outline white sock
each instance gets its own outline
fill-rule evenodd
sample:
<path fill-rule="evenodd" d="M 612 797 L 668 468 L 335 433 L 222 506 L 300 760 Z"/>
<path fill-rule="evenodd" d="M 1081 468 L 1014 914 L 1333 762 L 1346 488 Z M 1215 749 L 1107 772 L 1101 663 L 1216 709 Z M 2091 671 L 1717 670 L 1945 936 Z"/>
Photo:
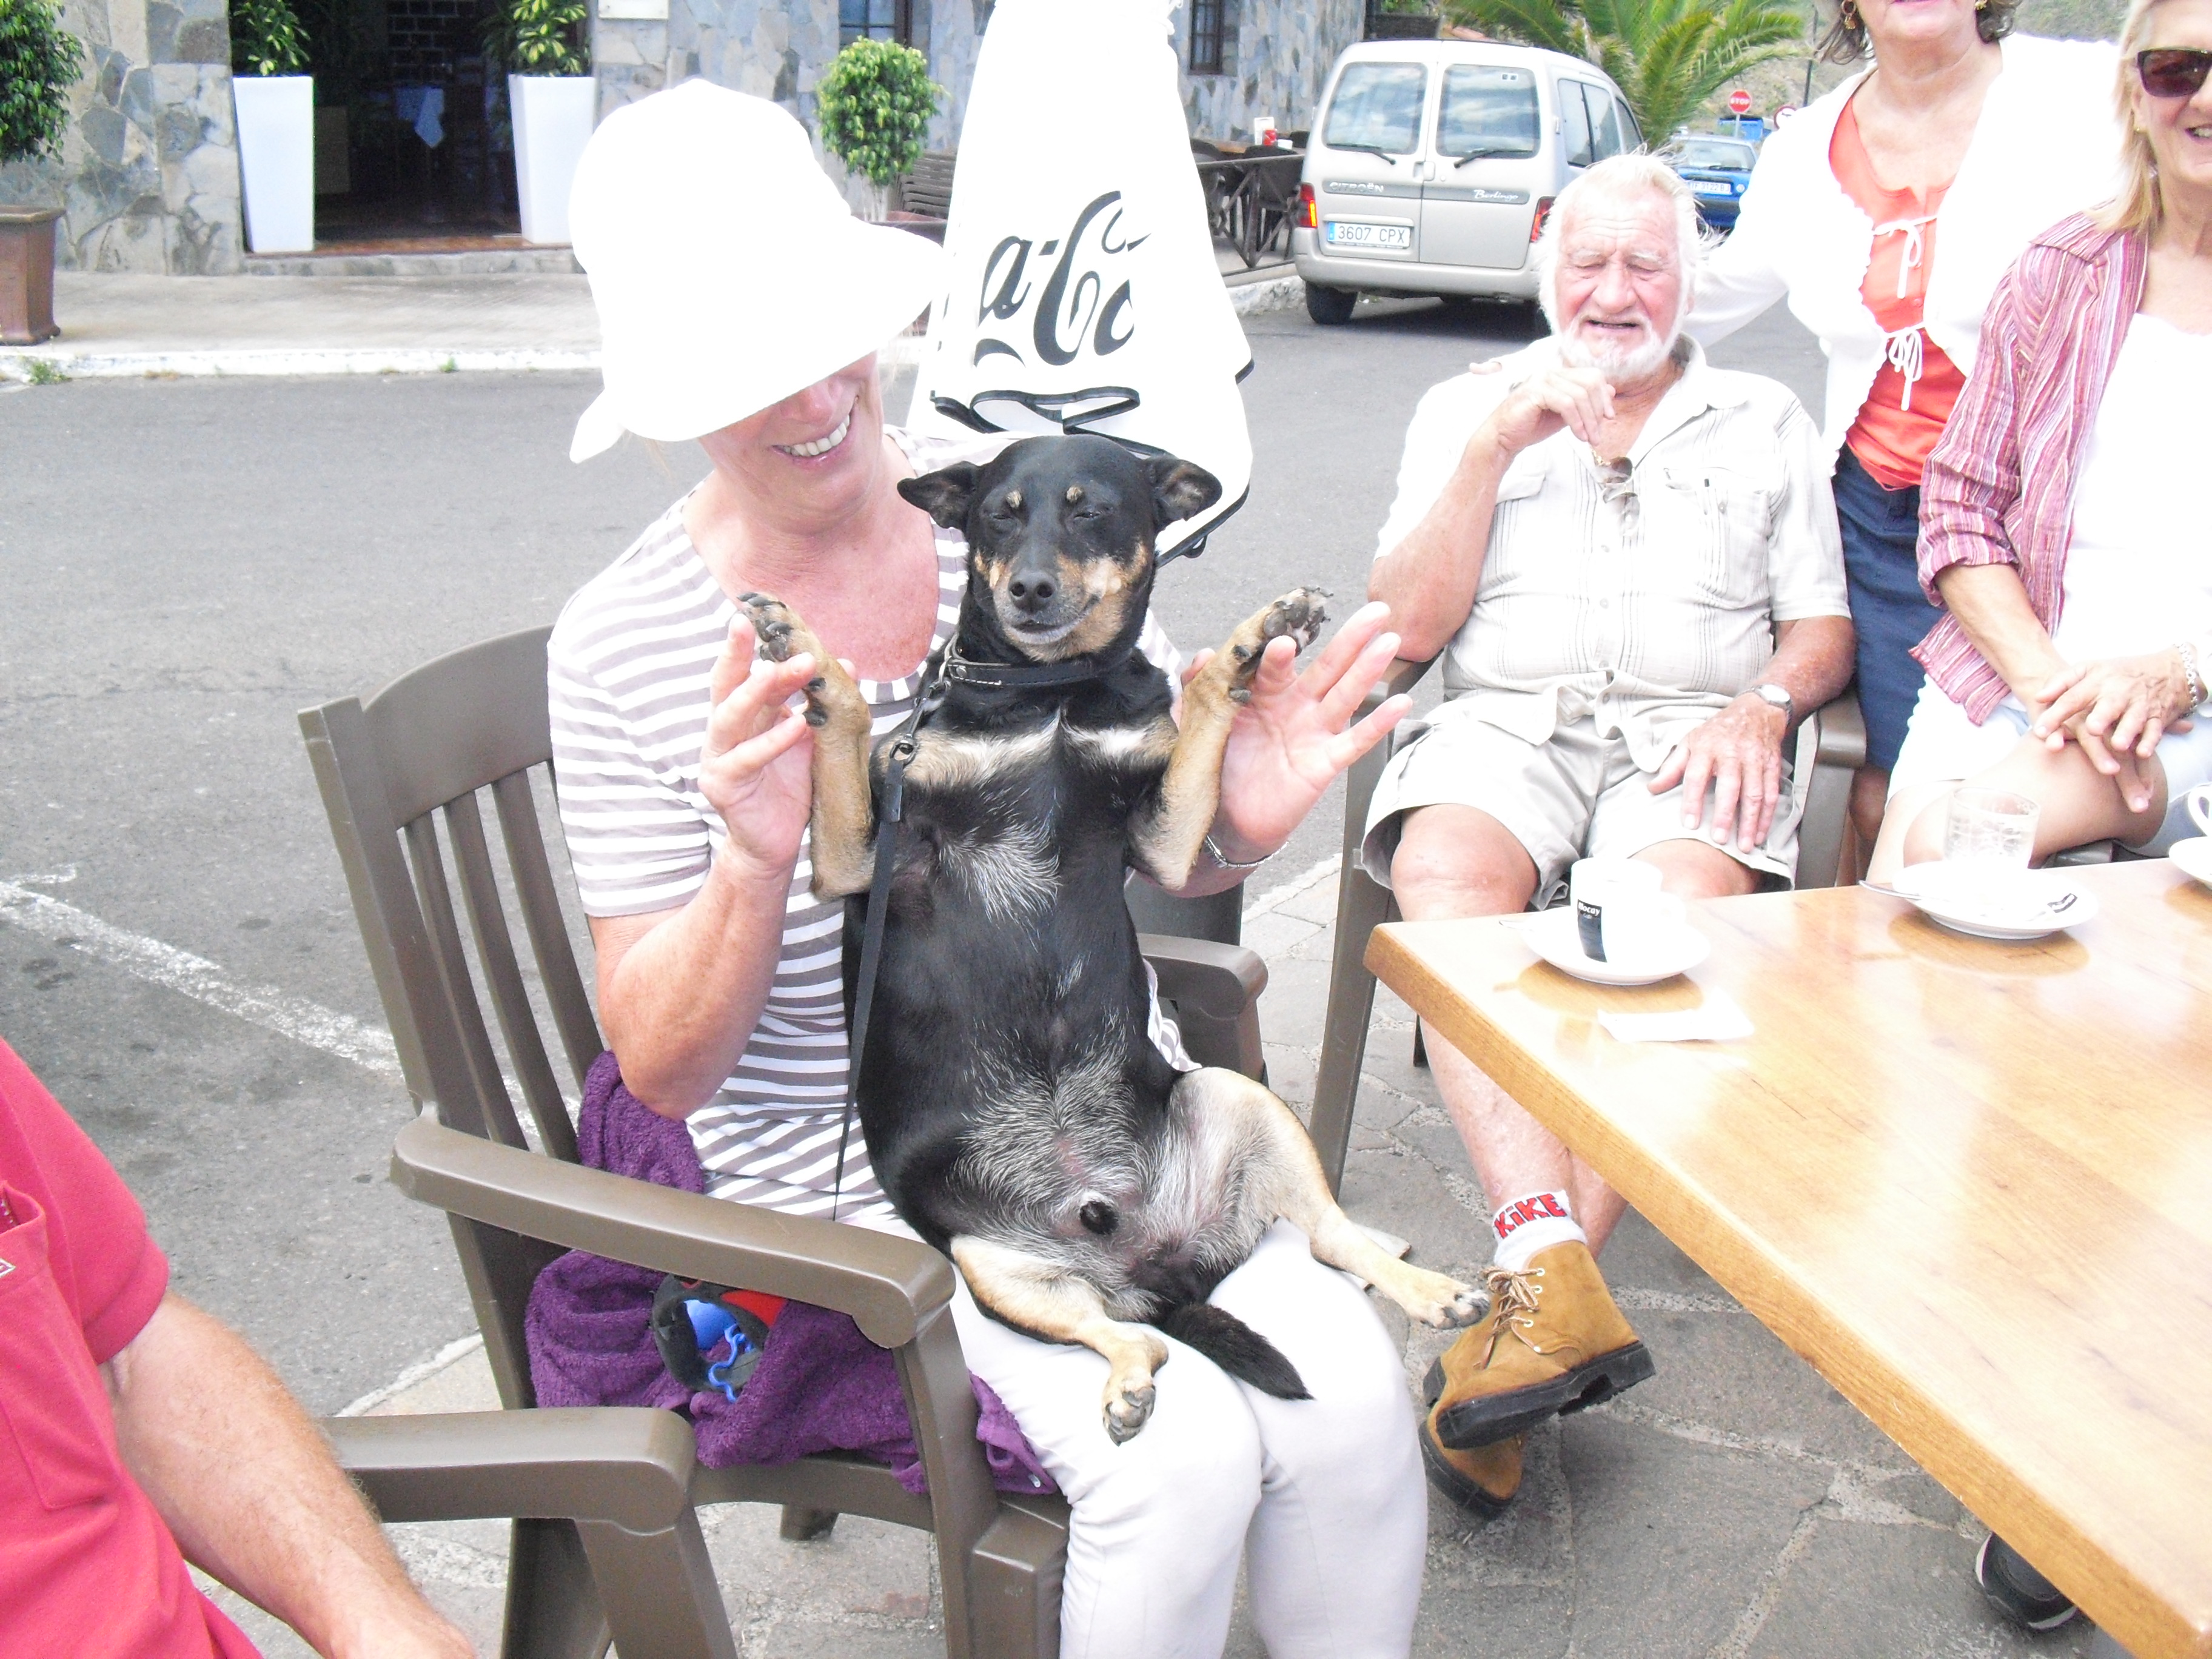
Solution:
<path fill-rule="evenodd" d="M 1587 1243 L 1586 1234 L 1572 1216 L 1570 1197 L 1565 1191 L 1537 1191 L 1510 1200 L 1494 1211 L 1492 1221 L 1496 1266 L 1516 1271 L 1524 1267 L 1535 1253 L 1570 1241 Z"/>

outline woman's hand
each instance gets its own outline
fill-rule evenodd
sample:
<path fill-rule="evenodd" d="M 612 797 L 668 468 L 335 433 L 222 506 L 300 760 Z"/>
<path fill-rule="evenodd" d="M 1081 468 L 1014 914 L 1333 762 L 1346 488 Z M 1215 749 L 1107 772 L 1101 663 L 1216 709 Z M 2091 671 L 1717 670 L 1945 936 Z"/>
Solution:
<path fill-rule="evenodd" d="M 779 664 L 757 655 L 751 626 L 742 617 L 734 621 L 711 674 L 712 709 L 702 755 L 700 787 L 729 831 L 726 856 L 738 861 L 744 872 L 787 881 L 794 865 L 811 807 L 811 733 L 801 707 L 787 707 L 814 675 L 814 657 L 803 653 Z"/>
<path fill-rule="evenodd" d="M 1297 647 L 1287 638 L 1270 641 L 1254 680 L 1250 702 L 1237 714 L 1224 754 L 1214 839 L 1224 855 L 1240 862 L 1258 858 L 1279 848 L 1340 773 L 1394 729 L 1412 707 L 1410 696 L 1394 696 L 1357 726 L 1351 723 L 1366 694 L 1385 676 L 1397 652 L 1399 635 L 1384 630 L 1390 610 L 1381 603 L 1370 603 L 1353 614 L 1302 674 L 1296 668 Z M 1203 666 L 1211 653 L 1201 653 L 1185 672 L 1186 682 Z"/>
<path fill-rule="evenodd" d="M 2065 666 L 2039 686 L 2033 701 L 2039 710 L 2031 732 L 2055 752 L 2070 738 L 2077 742 L 2097 770 L 2113 778 L 2132 811 L 2146 811 L 2154 794 L 2148 764 L 2166 732 L 2189 730 L 2187 684 L 2178 653 L 2169 650 L 2135 657 L 2099 659 Z"/>

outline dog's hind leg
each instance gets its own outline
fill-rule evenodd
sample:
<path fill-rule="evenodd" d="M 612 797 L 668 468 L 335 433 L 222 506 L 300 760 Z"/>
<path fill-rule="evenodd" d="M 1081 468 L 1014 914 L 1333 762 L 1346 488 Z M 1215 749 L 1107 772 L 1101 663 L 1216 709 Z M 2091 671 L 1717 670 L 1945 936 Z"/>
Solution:
<path fill-rule="evenodd" d="M 1316 1258 L 1365 1279 L 1416 1319 L 1437 1328 L 1474 1324 L 1489 1308 L 1486 1292 L 1443 1274 L 1412 1267 L 1386 1251 L 1346 1215 L 1331 1194 L 1311 1139 L 1288 1107 L 1264 1086 L 1231 1070 L 1208 1068 L 1183 1075 L 1176 1086 L 1176 1110 L 1187 1114 L 1200 1143 L 1220 1146 L 1224 1138 L 1238 1150 L 1235 1173 L 1245 1182 L 1250 1202 L 1267 1221 L 1279 1215 L 1305 1232 Z"/>
<path fill-rule="evenodd" d="M 1217 813 L 1223 756 L 1237 710 L 1249 697 L 1249 688 L 1267 644 L 1275 637 L 1291 636 L 1302 647 L 1311 641 L 1326 619 L 1322 592 L 1297 588 L 1243 622 L 1185 690 L 1181 724 L 1155 796 L 1132 826 L 1133 847 L 1141 867 L 1170 891 L 1187 881 Z"/>
<path fill-rule="evenodd" d="M 873 875 L 873 812 L 868 767 L 872 723 L 868 707 L 858 687 L 796 613 L 771 596 L 748 592 L 737 601 L 754 630 L 759 653 L 771 660 L 782 661 L 805 652 L 815 657 L 816 676 L 806 686 L 806 720 L 815 728 L 810 842 L 812 893 L 825 901 L 868 890 Z"/>
<path fill-rule="evenodd" d="M 1043 1340 L 1089 1346 L 1106 1358 L 1110 1369 L 1103 1401 L 1104 1427 L 1117 1445 L 1134 1437 L 1149 1419 L 1155 1401 L 1154 1372 L 1168 1360 L 1169 1349 L 1160 1335 L 1147 1327 L 1110 1318 L 1097 1288 L 1058 1265 L 1006 1246 L 968 1236 L 953 1237 L 950 1250 L 977 1303 L 1004 1322 Z"/>

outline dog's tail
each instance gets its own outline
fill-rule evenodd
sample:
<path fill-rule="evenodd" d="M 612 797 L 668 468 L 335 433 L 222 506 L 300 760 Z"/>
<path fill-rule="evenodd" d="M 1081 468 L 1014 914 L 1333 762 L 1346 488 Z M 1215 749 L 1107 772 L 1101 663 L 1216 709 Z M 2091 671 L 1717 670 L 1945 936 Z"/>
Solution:
<path fill-rule="evenodd" d="M 1294 1365 L 1264 1336 L 1255 1331 L 1231 1313 L 1209 1303 L 1186 1304 L 1171 1310 L 1159 1322 L 1159 1328 L 1214 1362 L 1223 1371 L 1276 1398 L 1294 1401 L 1311 1398 Z"/>

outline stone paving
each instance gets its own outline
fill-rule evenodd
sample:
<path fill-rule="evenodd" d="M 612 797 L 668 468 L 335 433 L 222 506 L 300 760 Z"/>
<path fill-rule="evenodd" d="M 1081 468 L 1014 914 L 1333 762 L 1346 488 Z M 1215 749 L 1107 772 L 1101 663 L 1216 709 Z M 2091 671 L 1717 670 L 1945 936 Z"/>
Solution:
<path fill-rule="evenodd" d="M 2079 1659 L 2093 1650 L 2085 1622 L 2038 1638 L 2000 1623 L 1973 1586 L 1971 1564 L 1984 1529 L 1889 1440 L 1632 1212 L 1608 1245 L 1604 1264 L 1617 1297 L 1658 1358 L 1658 1376 L 1613 1403 L 1553 1424 L 1532 1436 L 1523 1494 L 1504 1516 L 1485 1526 L 1431 1492 L 1430 1543 L 1416 1655 L 1554 1659 Z M 923 1535 L 848 1516 L 824 1541 L 785 1544 L 772 1509 L 735 1505 L 707 1514 L 707 1534 L 745 1659 L 926 1659 L 943 1653 L 933 1551 Z M 1416 1261 L 1470 1275 L 1486 1260 L 1486 1206 L 1425 1071 L 1413 1067 L 1411 1012 L 1385 990 L 1379 995 L 1343 1198 L 1354 1217 L 1412 1240 Z M 1244 935 L 1270 966 L 1261 1015 L 1273 1083 L 1301 1111 L 1309 1104 L 1325 1002 L 1337 880 L 1333 865 L 1288 878 L 1254 900 Z M 505 1528 L 489 1522 L 392 1528 L 399 1549 L 426 1589 L 495 1652 Z M 479 1348 L 372 1408 L 380 1412 L 489 1408 L 495 1399 Z M 1409 1389 L 1449 1339 L 1382 1310 L 1402 1347 Z M 224 1595 L 272 1659 L 307 1653 L 287 1632 Z M 1260 1659 L 1265 1651 L 1241 1610 L 1227 1651 L 1231 1659 Z"/>

